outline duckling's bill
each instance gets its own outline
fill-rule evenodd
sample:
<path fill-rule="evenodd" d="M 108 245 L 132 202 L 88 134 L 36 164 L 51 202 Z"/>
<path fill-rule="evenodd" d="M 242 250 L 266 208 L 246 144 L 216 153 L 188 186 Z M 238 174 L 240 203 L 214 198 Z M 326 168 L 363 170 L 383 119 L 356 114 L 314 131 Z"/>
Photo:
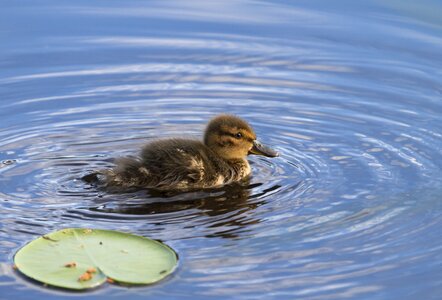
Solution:
<path fill-rule="evenodd" d="M 279 153 L 271 148 L 262 144 L 262 143 L 257 140 L 254 140 L 252 149 L 249 152 L 249 154 L 261 155 L 269 157 L 275 157 L 279 156 Z"/>

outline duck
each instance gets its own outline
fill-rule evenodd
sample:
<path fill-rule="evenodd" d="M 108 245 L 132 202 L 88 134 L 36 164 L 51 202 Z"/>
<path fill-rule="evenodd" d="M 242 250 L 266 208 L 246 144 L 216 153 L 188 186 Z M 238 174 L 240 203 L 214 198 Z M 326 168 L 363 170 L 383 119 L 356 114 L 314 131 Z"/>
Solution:
<path fill-rule="evenodd" d="M 97 171 L 82 178 L 89 182 L 95 180 L 105 187 L 134 188 L 147 188 L 161 191 L 168 190 L 189 190 L 215 188 L 248 178 L 251 173 L 251 168 L 247 159 L 248 155 L 260 155 L 268 157 L 275 157 L 280 156 L 278 152 L 258 141 L 254 130 L 246 121 L 234 115 L 222 114 L 214 117 L 207 124 L 202 141 L 193 139 L 173 138 L 155 140 L 142 147 L 139 157 L 125 157 L 116 159 L 114 168 Z"/>

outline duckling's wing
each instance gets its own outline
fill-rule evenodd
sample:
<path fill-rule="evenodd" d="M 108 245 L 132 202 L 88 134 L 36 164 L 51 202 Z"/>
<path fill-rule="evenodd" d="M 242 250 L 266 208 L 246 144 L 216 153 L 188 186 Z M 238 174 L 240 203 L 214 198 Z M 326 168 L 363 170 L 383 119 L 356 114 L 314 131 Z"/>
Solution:
<path fill-rule="evenodd" d="M 199 187 L 204 179 L 205 172 L 204 145 L 200 142 L 191 140 L 177 139 L 172 139 L 168 140 L 161 140 L 150 144 L 145 147 L 142 152 L 142 162 L 146 169 L 150 171 L 153 176 L 157 178 L 157 181 L 153 187 L 161 189 L 184 189 L 192 187 Z"/>

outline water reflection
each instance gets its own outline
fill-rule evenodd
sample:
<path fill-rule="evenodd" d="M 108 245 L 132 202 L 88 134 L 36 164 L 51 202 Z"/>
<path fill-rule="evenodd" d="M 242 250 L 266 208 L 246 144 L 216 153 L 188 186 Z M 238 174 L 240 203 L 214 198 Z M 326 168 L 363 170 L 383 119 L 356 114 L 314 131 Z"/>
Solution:
<path fill-rule="evenodd" d="M 257 224 L 261 221 L 252 211 L 267 202 L 263 195 L 281 186 L 274 186 L 251 196 L 251 190 L 258 187 L 262 184 L 250 184 L 249 180 L 240 183 L 234 183 L 224 187 L 202 191 L 182 192 L 173 192 L 150 190 L 141 190 L 130 194 L 129 198 L 134 197 L 136 201 L 129 201 L 121 199 L 112 201 L 107 200 L 96 199 L 97 206 L 89 207 L 89 211 L 111 214 L 111 218 L 116 215 L 126 214 L 131 215 L 141 215 L 148 219 L 152 215 L 159 215 L 158 221 L 154 221 L 152 225 L 163 225 L 169 221 L 168 215 L 173 215 L 174 218 L 180 218 L 189 220 L 183 225 L 189 229 L 197 226 L 207 228 L 205 237 L 239 238 L 247 229 L 246 227 L 252 224 Z M 127 193 L 119 194 L 119 198 L 128 198 Z M 102 219 L 107 217 L 101 215 Z"/>
<path fill-rule="evenodd" d="M 265 1 L 243 1 L 221 2 L 191 1 L 151 1 L 149 6 L 143 6 L 126 4 L 120 7 L 118 4 L 102 6 L 69 6 L 68 11 L 75 14 L 83 14 L 96 16 L 105 15 L 109 17 L 119 17 L 142 18 L 156 19 L 163 20 L 167 19 L 205 22 L 226 23 L 228 24 L 233 23 L 247 25 L 252 24 L 256 26 L 264 25 L 292 23 L 296 21 L 300 24 L 305 24 L 307 20 L 316 25 L 320 25 L 330 18 L 330 14 L 299 7 L 284 5 L 275 6 Z"/>

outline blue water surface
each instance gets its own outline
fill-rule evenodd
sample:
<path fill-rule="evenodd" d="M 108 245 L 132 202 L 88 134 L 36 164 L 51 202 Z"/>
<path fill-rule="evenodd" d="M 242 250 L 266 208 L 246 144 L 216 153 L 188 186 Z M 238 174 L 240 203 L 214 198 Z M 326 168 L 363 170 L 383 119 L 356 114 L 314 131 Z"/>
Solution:
<path fill-rule="evenodd" d="M 438 0 L 336 1 L 85 1 L 44 0 L 40 1 L 0 1 L 0 299 L 57 299 L 77 297 L 89 299 L 441 299 L 442 292 L 442 4 Z M 217 190 L 160 195 L 143 190 L 125 193 L 107 193 L 78 179 L 94 169 L 111 167 L 114 157 L 137 154 L 141 145 L 156 138 L 174 136 L 200 138 L 206 122 L 217 113 L 239 114 L 253 125 L 260 139 L 280 151 L 280 158 L 250 157 L 253 173 L 250 183 L 225 187 Z M 181 264 L 173 276 L 153 286 L 131 288 L 109 285 L 81 294 L 46 287 L 26 279 L 12 268 L 14 252 L 37 236 L 66 227 L 85 227 L 120 230 L 162 240 L 178 252 Z"/>

